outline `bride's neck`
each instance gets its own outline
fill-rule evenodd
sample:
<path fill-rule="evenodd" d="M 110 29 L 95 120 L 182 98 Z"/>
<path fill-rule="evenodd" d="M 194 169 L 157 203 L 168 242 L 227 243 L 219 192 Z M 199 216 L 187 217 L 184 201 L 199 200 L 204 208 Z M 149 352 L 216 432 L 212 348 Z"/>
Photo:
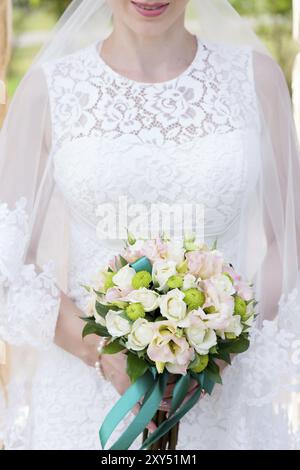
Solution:
<path fill-rule="evenodd" d="M 115 24 L 112 34 L 104 41 L 101 50 L 101 56 L 106 63 L 119 73 L 124 74 L 130 78 L 142 81 L 160 81 L 167 80 L 180 73 L 189 66 L 195 55 L 197 47 L 195 37 L 180 24 L 180 28 L 175 27 L 161 35 L 149 36 L 137 34 L 127 28 L 122 24 Z"/>

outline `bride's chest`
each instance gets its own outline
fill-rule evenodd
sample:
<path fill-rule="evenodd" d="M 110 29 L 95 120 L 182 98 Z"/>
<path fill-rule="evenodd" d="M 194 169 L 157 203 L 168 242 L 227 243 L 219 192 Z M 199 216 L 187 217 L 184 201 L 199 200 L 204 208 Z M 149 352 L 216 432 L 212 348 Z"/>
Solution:
<path fill-rule="evenodd" d="M 54 155 L 54 177 L 70 208 L 91 223 L 95 223 L 96 210 L 99 205 L 107 203 L 118 204 L 125 196 L 129 202 L 134 204 L 181 203 L 203 204 L 212 225 L 227 225 L 238 213 L 242 203 L 242 199 L 253 176 L 249 162 L 249 153 L 255 149 L 255 135 L 249 135 L 248 140 L 253 150 L 245 151 L 245 133 L 235 132 L 228 134 L 209 136 L 193 140 L 183 145 L 168 147 L 140 144 L 125 138 L 114 141 L 103 138 L 82 138 L 63 146 L 61 150 Z"/>

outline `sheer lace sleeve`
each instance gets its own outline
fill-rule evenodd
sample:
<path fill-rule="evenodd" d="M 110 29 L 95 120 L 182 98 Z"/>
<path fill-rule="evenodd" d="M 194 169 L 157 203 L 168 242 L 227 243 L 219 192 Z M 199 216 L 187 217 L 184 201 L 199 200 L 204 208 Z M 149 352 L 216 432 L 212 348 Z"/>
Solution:
<path fill-rule="evenodd" d="M 53 189 L 50 154 L 51 140 L 51 128 L 47 89 L 42 70 L 34 69 L 23 81 L 12 103 L 6 120 L 0 134 L 0 338 L 17 345 L 29 345 L 40 348 L 47 347 L 53 338 L 60 302 L 60 294 L 55 282 L 53 262 L 49 262 L 40 268 L 37 265 L 37 254 L 39 241 Z"/>

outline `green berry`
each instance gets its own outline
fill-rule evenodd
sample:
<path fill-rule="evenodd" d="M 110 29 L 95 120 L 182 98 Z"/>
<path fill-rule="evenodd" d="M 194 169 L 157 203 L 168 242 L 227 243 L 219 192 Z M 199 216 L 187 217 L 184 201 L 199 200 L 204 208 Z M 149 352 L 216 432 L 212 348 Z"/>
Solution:
<path fill-rule="evenodd" d="M 191 288 L 184 292 L 185 294 L 184 300 L 188 306 L 190 310 L 194 310 L 199 308 L 203 306 L 205 302 L 205 294 L 196 288 Z"/>
<path fill-rule="evenodd" d="M 138 271 L 134 276 L 132 280 L 132 286 L 136 289 L 144 288 L 148 288 L 152 280 L 152 278 L 151 274 L 147 271 Z"/>
<path fill-rule="evenodd" d="M 235 299 L 234 312 L 236 315 L 240 315 L 242 319 L 246 317 L 247 313 L 247 305 L 245 301 L 245 300 L 238 296 L 236 296 Z"/>
<path fill-rule="evenodd" d="M 206 307 L 204 310 L 205 313 L 208 314 L 212 314 L 216 312 L 216 310 L 214 306 L 209 306 L 211 307 Z"/>
<path fill-rule="evenodd" d="M 167 284 L 170 289 L 174 289 L 178 288 L 180 289 L 183 285 L 183 279 L 179 276 L 173 275 L 168 279 Z"/>
<path fill-rule="evenodd" d="M 192 363 L 191 363 L 189 368 L 194 372 L 197 373 L 201 373 L 207 367 L 209 360 L 209 356 L 207 355 L 201 355 L 197 354 L 195 358 Z"/>
<path fill-rule="evenodd" d="M 145 311 L 143 305 L 139 303 L 134 303 L 126 307 L 126 314 L 129 319 L 133 321 L 137 320 L 139 318 L 144 318 L 145 316 Z"/>

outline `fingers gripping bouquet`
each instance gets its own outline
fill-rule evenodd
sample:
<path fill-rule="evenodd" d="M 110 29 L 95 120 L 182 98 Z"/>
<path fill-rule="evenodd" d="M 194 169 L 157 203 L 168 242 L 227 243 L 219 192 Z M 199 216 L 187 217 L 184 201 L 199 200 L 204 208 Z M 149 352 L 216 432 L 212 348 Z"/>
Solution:
<path fill-rule="evenodd" d="M 141 432 L 143 432 L 143 448 L 176 448 L 179 421 L 198 401 L 204 391 L 210 395 L 216 383 L 222 383 L 218 364 L 219 360 L 230 364 L 230 355 L 245 352 L 249 346 L 249 328 L 255 315 L 255 302 L 251 286 L 236 273 L 233 267 L 225 262 L 221 252 L 205 245 L 196 243 L 194 237 L 181 242 L 164 239 L 148 240 L 135 240 L 129 237 L 122 255 L 117 256 L 100 274 L 97 285 L 85 287 L 91 295 L 83 336 L 94 334 L 107 338 L 102 354 L 114 354 L 124 350 L 127 356 L 127 369 L 132 385 L 113 408 L 100 428 L 100 440 L 103 448 L 116 427 L 137 403 L 141 404 L 140 411 L 127 429 L 110 449 L 128 449 Z M 174 385 L 169 413 L 160 410 L 160 404 L 171 381 Z M 156 420 L 157 428 L 150 436 L 145 428 L 152 419 Z"/>

